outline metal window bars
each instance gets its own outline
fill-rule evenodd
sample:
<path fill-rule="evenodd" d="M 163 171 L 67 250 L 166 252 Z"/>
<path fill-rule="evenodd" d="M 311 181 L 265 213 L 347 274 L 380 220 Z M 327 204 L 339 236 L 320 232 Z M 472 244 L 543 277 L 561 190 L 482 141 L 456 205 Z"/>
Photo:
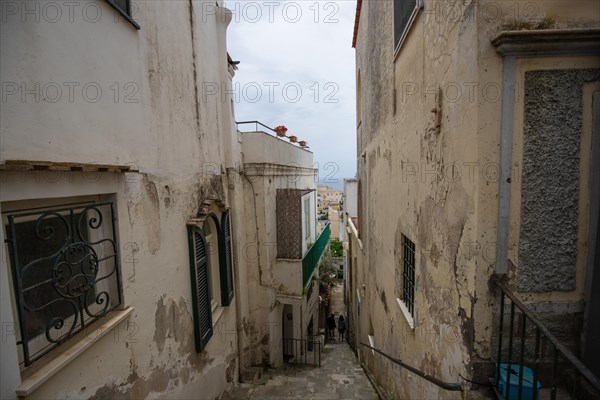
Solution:
<path fill-rule="evenodd" d="M 11 269 L 19 326 L 19 336 L 17 344 L 22 346 L 23 364 L 27 367 L 101 317 L 122 304 L 121 279 L 114 207 L 112 202 L 102 203 L 91 203 L 70 207 L 14 213 L 7 216 L 7 241 L 10 255 Z"/>
<path fill-rule="evenodd" d="M 402 299 L 406 305 L 411 315 L 414 315 L 414 298 L 415 276 L 415 244 L 404 235 L 403 246 L 404 265 L 403 272 L 403 281 L 402 292 L 403 296 Z"/>

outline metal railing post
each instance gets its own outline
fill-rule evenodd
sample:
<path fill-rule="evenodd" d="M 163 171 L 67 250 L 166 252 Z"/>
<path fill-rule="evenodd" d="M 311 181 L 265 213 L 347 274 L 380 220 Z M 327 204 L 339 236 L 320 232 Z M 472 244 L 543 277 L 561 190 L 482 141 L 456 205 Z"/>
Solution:
<path fill-rule="evenodd" d="M 501 366 L 502 342 L 503 331 L 504 309 L 504 303 L 505 299 L 504 292 L 501 291 L 500 302 L 500 314 L 499 318 L 500 318 L 499 326 L 498 351 L 496 371 L 496 378 L 495 383 L 497 389 L 499 387 Z"/>
<path fill-rule="evenodd" d="M 506 394 L 502 394 L 505 396 L 505 400 L 509 400 L 510 396 L 510 385 L 511 363 L 512 351 L 513 341 L 514 319 L 515 305 L 514 301 L 511 301 L 510 325 L 509 339 L 508 356 L 507 366 L 506 379 L 506 386 L 505 388 Z"/>
<path fill-rule="evenodd" d="M 518 392 L 518 400 L 522 400 L 523 379 L 524 361 L 525 344 L 526 330 L 526 322 L 527 318 L 526 318 L 525 314 L 522 314 L 521 338 L 520 360 L 519 365 L 519 369 Z"/>
<path fill-rule="evenodd" d="M 537 398 L 538 389 L 537 386 L 537 380 L 539 367 L 540 357 L 540 331 L 538 327 L 536 327 L 536 337 L 535 346 L 534 363 L 533 386 L 533 394 L 532 398 L 535 399 Z"/>
<path fill-rule="evenodd" d="M 556 347 L 554 347 L 553 356 L 553 370 L 552 374 L 551 395 L 551 400 L 556 400 L 557 385 L 558 371 L 558 351 Z"/>
<path fill-rule="evenodd" d="M 582 386 L 577 382 L 582 376 L 589 384 L 594 396 L 600 395 L 600 379 L 562 343 L 538 319 L 505 285 L 497 275 L 491 279 L 491 283 L 497 287 L 501 292 L 500 316 L 498 354 L 498 364 L 496 368 L 496 376 L 495 389 L 499 390 L 499 383 L 502 346 L 502 335 L 504 320 L 504 298 L 508 297 L 511 301 L 511 316 L 507 368 L 506 394 L 500 393 L 506 400 L 510 398 L 510 383 L 514 322 L 514 306 L 518 308 L 523 315 L 523 325 L 521 329 L 521 351 L 519 373 L 519 398 L 521 398 L 525 357 L 525 343 L 527 318 L 535 326 L 536 330 L 533 373 L 533 399 L 539 394 L 538 386 L 539 382 L 540 366 L 542 359 L 541 342 L 543 334 L 545 340 L 551 343 L 553 347 L 552 364 L 551 398 L 556 399 L 559 376 L 559 357 L 563 357 L 566 362 L 572 366 L 577 374 L 574 378 L 573 393 L 577 394 L 577 389 Z"/>

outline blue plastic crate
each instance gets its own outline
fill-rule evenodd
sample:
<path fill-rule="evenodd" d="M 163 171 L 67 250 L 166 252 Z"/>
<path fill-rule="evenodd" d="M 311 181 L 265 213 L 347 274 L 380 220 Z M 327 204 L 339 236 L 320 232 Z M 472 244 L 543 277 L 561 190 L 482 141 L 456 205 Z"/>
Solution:
<path fill-rule="evenodd" d="M 519 384 L 519 376 L 520 364 L 510 364 L 510 378 L 507 386 L 507 374 L 508 364 L 504 363 L 500 363 L 500 373 L 498 390 L 505 399 L 508 392 L 506 391 L 510 390 L 509 395 L 509 400 L 517 400 L 519 396 L 518 388 Z M 538 389 L 535 398 L 533 396 L 533 372 L 529 367 L 523 366 L 522 395 L 522 400 L 537 400 L 537 396 L 541 387 L 541 384 L 538 379 L 536 383 Z"/>

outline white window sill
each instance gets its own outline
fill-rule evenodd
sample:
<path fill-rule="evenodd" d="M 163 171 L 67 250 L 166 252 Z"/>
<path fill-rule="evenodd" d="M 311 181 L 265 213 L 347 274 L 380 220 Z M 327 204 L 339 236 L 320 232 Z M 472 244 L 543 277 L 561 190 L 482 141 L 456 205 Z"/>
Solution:
<path fill-rule="evenodd" d="M 23 372 L 21 379 L 21 383 L 16 390 L 17 396 L 22 397 L 29 395 L 58 372 L 69 363 L 116 327 L 123 321 L 130 316 L 134 309 L 132 306 L 125 309 L 113 311 L 103 318 L 93 323 L 64 344 L 58 347 L 55 351 L 60 352 L 57 356 L 49 361 L 45 362 L 41 360 L 39 366 L 34 366 Z"/>
<path fill-rule="evenodd" d="M 222 306 L 218 306 L 212 310 L 212 326 L 215 327 L 218 321 L 222 315 L 225 309 L 226 308 Z M 213 333 L 214 333 L 214 329 L 213 328 Z"/>
<path fill-rule="evenodd" d="M 399 298 L 395 298 L 408 324 L 413 331 L 415 328 L 414 318 L 413 317 L 403 301 Z"/>
<path fill-rule="evenodd" d="M 368 337 L 369 343 L 372 348 L 375 348 L 375 337 L 372 335 L 368 335 Z M 373 355 L 375 354 L 375 351 L 372 349 L 370 349 Z"/>

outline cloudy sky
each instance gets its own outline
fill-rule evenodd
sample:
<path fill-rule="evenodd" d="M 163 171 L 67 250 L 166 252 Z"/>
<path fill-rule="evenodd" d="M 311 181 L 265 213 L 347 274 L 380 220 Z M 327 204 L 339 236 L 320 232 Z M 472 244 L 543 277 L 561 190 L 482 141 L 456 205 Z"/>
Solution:
<path fill-rule="evenodd" d="M 233 84 L 239 97 L 235 100 L 237 121 L 258 120 L 269 126 L 285 125 L 289 129 L 288 135 L 293 134 L 301 140 L 306 140 L 314 153 L 315 167 L 319 169 L 319 180 L 334 186 L 345 177 L 354 177 L 356 168 L 355 93 L 355 82 L 354 51 L 351 46 L 356 0 L 332 1 L 303 0 L 299 1 L 229 1 L 224 3 L 233 13 L 233 20 L 228 30 L 228 50 L 233 59 L 241 62 Z"/>

